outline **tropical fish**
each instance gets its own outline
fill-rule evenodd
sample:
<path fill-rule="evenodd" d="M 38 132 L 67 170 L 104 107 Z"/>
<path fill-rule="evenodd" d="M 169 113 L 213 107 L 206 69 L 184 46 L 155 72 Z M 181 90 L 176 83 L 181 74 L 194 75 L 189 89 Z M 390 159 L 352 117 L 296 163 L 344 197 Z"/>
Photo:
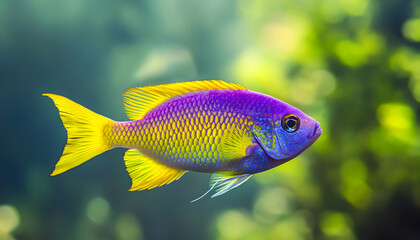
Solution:
<path fill-rule="evenodd" d="M 209 173 L 215 173 L 211 180 L 211 189 L 215 188 L 216 193 L 212 197 L 218 196 L 238 186 L 247 180 L 254 174 L 276 167 L 296 157 L 316 141 L 322 132 L 319 123 L 296 108 L 270 96 L 248 90 L 237 84 L 213 80 L 206 80 L 144 87 L 129 88 L 123 92 L 124 108 L 131 121 L 121 122 L 114 121 L 91 111 L 84 107 L 62 96 L 51 94 L 42 94 L 51 98 L 57 107 L 64 126 L 68 132 L 67 143 L 52 175 L 58 175 L 85 162 L 97 155 L 117 147 L 129 148 L 124 157 L 125 164 L 132 181 L 131 191 L 155 188 L 179 179 L 186 171 Z"/>

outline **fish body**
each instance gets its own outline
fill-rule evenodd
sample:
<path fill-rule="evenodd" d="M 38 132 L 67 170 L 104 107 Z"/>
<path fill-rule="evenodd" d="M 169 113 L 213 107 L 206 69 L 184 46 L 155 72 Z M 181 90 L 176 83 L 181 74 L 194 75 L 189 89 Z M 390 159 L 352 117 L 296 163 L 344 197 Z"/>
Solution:
<path fill-rule="evenodd" d="M 56 175 L 82 163 L 95 155 L 112 148 L 119 147 L 129 148 L 124 158 L 127 169 L 133 181 L 132 190 L 150 189 L 178 179 L 186 171 L 213 173 L 222 173 L 214 177 L 213 183 L 219 188 L 217 196 L 241 184 L 253 174 L 273 168 L 297 156 L 313 143 L 322 133 L 318 123 L 298 109 L 270 96 L 248 90 L 238 85 L 219 81 L 196 81 L 129 89 L 123 93 L 126 112 L 133 121 L 121 122 L 113 121 L 85 109 L 91 116 L 82 117 L 84 120 L 94 122 L 96 130 L 80 121 L 77 111 L 70 115 L 67 105 L 77 105 L 73 109 L 83 107 L 61 96 L 50 94 L 45 94 L 52 98 L 59 109 L 61 117 L 69 135 L 68 142 L 53 174 Z M 92 148 L 81 153 L 72 148 L 79 145 Z M 86 142 L 90 138 L 92 142 Z"/>

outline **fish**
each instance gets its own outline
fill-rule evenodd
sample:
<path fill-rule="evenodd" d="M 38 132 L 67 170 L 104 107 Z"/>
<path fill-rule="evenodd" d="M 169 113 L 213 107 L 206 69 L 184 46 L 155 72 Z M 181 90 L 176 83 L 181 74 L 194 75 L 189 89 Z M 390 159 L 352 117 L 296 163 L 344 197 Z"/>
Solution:
<path fill-rule="evenodd" d="M 202 80 L 141 87 L 129 88 L 123 92 L 124 109 L 130 121 L 115 121 L 94 112 L 69 99 L 59 95 L 48 93 L 42 94 L 52 99 L 59 112 L 60 117 L 67 132 L 67 142 L 51 176 L 63 173 L 110 149 L 122 147 L 129 149 L 125 152 L 124 159 L 126 168 L 132 181 L 130 191 L 138 191 L 158 187 L 173 182 L 189 171 L 213 174 L 210 181 L 210 190 L 203 195 L 199 199 L 215 188 L 214 197 L 219 196 L 237 187 L 246 181 L 253 175 L 276 167 L 298 156 L 318 139 L 322 133 L 319 123 L 298 109 L 273 97 L 249 90 L 240 85 L 219 80 Z"/>

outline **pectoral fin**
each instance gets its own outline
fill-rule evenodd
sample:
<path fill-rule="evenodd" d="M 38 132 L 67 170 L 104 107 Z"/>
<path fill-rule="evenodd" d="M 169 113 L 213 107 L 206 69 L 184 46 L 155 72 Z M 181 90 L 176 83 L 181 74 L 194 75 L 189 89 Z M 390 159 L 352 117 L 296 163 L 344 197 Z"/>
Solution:
<path fill-rule="evenodd" d="M 214 174 L 211 179 L 210 184 L 214 186 L 216 193 L 211 197 L 213 198 L 221 195 L 239 186 L 243 183 L 247 181 L 252 175 L 250 174 L 234 175 Z"/>
<path fill-rule="evenodd" d="M 246 156 L 246 148 L 254 144 L 252 141 L 252 134 L 250 133 L 245 129 L 239 129 L 233 128 L 226 131 L 225 137 L 222 138 L 221 145 L 223 154 L 225 158 L 229 160 L 241 158 Z"/>

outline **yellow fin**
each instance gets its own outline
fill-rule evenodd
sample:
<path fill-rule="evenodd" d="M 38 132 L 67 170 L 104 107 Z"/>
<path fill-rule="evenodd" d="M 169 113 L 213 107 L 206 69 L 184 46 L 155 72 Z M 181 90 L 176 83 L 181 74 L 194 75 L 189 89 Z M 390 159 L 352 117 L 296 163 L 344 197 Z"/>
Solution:
<path fill-rule="evenodd" d="M 125 154 L 124 159 L 127 170 L 132 180 L 132 186 L 130 190 L 131 191 L 150 189 L 161 186 L 165 184 L 168 184 L 175 180 L 179 179 L 185 172 L 184 170 L 179 170 L 168 167 L 159 163 L 135 149 L 129 149 Z"/>
<path fill-rule="evenodd" d="M 194 81 L 190 82 L 176 83 L 152 86 L 130 88 L 124 91 L 123 96 L 124 108 L 128 117 L 132 120 L 138 120 L 144 117 L 148 112 L 162 103 L 173 97 L 191 92 L 216 89 L 228 89 L 245 90 L 245 88 L 237 84 L 229 83 L 219 80 L 205 80 L 201 81 Z"/>
<path fill-rule="evenodd" d="M 103 132 L 104 127 L 112 122 L 111 120 L 92 111 L 62 96 L 54 94 L 42 94 L 51 98 L 54 102 L 59 111 L 60 116 L 67 131 L 67 142 L 62 154 L 51 176 L 57 175 L 77 166 L 83 163 L 97 155 L 111 148 L 111 146 L 104 141 Z"/>
<path fill-rule="evenodd" d="M 230 160 L 232 159 L 236 159 L 244 157 L 247 155 L 246 152 L 247 147 L 253 145 L 252 139 L 252 135 L 244 129 L 240 129 L 232 128 L 230 130 L 226 132 L 224 137 L 222 138 L 221 145 L 221 149 L 226 159 Z"/>

